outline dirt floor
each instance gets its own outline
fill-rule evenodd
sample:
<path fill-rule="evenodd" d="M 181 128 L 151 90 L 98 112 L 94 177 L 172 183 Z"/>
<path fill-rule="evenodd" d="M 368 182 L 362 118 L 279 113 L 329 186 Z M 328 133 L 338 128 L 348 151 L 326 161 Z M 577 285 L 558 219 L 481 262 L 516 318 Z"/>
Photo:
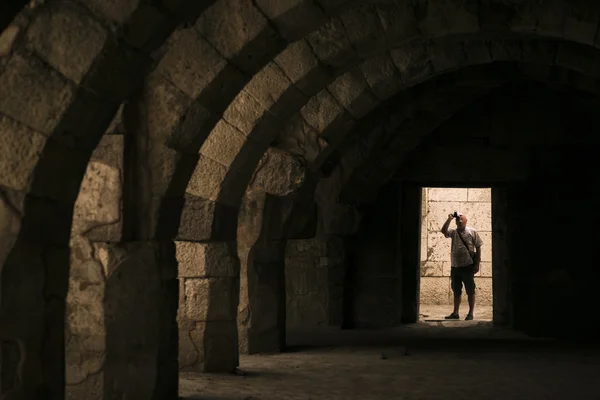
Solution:
<path fill-rule="evenodd" d="M 561 343 L 548 340 L 533 340 L 514 332 L 493 327 L 489 321 L 423 322 L 398 328 L 379 330 L 315 331 L 289 332 L 288 337 L 289 351 L 282 354 L 240 357 L 240 375 L 181 374 L 180 391 L 182 398 L 190 400 L 297 400 L 444 399 L 554 399 L 583 400 L 600 399 L 600 349 Z M 435 319 L 435 313 L 421 309 L 422 319 Z"/>

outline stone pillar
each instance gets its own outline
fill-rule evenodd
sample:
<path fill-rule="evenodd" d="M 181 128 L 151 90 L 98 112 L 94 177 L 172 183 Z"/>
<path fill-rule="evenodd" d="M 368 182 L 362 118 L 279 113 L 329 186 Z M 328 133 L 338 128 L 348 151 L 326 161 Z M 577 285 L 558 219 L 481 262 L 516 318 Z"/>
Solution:
<path fill-rule="evenodd" d="M 73 272 L 70 284 L 67 343 L 67 399 L 157 398 L 176 399 L 178 390 L 177 348 L 176 321 L 178 288 L 174 258 L 169 261 L 173 252 L 172 245 L 153 242 L 131 242 L 133 243 L 107 244 L 95 243 L 88 249 L 91 253 L 79 255 L 86 257 L 75 261 L 85 261 Z"/>
<path fill-rule="evenodd" d="M 123 242 L 123 165 L 124 143 L 122 135 L 105 135 L 91 157 L 74 209 L 71 240 L 69 288 L 67 299 L 66 322 L 66 394 L 68 399 L 153 398 L 176 399 L 178 395 L 177 334 L 176 322 L 178 289 L 175 249 L 172 242 L 142 241 Z"/>
<path fill-rule="evenodd" d="M 179 268 L 180 288 L 178 321 L 179 325 L 179 359 L 180 369 L 187 371 L 206 372 L 232 372 L 239 366 L 238 337 L 236 319 L 239 300 L 239 263 L 234 242 L 221 242 L 201 243 L 176 241 L 176 251 Z"/>
<path fill-rule="evenodd" d="M 263 191 L 248 191 L 243 199 L 238 218 L 238 253 L 240 260 L 240 303 L 238 311 L 239 348 L 241 353 L 250 354 L 280 352 L 285 347 L 285 248 L 286 242 L 282 237 L 287 213 L 292 203 L 268 194 Z"/>
<path fill-rule="evenodd" d="M 20 239 L 16 241 L 5 261 L 4 265 L 0 265 L 2 305 L 0 312 L 0 345 L 1 353 L 0 398 L 9 400 L 40 399 L 60 400 L 64 398 L 64 327 L 66 288 L 66 283 L 68 276 L 68 247 L 46 243 L 27 241 L 32 237 L 28 235 L 26 240 Z M 50 226 L 30 226 L 25 229 L 51 229 Z M 68 240 L 67 236 L 56 241 Z"/>
<path fill-rule="evenodd" d="M 239 347 L 241 352 L 250 354 L 279 352 L 285 347 L 285 317 L 286 309 L 285 286 L 285 248 L 287 235 L 292 230 L 297 230 L 301 224 L 292 228 L 292 216 L 300 206 L 305 204 L 308 191 L 301 190 L 306 180 L 306 170 L 304 160 L 300 157 L 270 147 L 259 164 L 244 196 L 238 216 L 238 230 L 237 234 L 238 252 L 241 263 L 240 302 L 238 314 Z"/>

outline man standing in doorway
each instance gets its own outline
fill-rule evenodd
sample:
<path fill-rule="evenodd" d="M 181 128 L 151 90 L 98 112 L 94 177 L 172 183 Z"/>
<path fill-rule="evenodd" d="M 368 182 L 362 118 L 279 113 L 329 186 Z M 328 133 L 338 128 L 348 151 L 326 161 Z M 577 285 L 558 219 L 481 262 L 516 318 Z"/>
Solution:
<path fill-rule="evenodd" d="M 459 319 L 459 310 L 463 283 L 468 296 L 469 310 L 465 320 L 473 320 L 473 316 L 475 301 L 475 286 L 474 276 L 479 270 L 481 254 L 480 248 L 483 243 L 477 231 L 471 227 L 467 226 L 467 215 L 456 213 L 449 214 L 447 220 L 442 227 L 441 231 L 447 238 L 451 238 L 451 285 L 454 296 L 454 309 L 452 313 L 444 318 L 449 319 Z M 449 229 L 449 225 L 453 219 L 455 218 L 457 229 Z"/>

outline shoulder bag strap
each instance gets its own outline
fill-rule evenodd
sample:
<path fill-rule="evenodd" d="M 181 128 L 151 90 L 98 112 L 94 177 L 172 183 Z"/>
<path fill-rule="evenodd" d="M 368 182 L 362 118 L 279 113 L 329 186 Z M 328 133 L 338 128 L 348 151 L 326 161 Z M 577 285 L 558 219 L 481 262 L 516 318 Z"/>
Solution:
<path fill-rule="evenodd" d="M 474 261 L 473 256 L 470 250 L 462 236 L 460 232 L 461 231 L 456 230 L 457 235 L 458 235 L 461 240 L 463 244 L 467 250 L 472 260 Z"/>

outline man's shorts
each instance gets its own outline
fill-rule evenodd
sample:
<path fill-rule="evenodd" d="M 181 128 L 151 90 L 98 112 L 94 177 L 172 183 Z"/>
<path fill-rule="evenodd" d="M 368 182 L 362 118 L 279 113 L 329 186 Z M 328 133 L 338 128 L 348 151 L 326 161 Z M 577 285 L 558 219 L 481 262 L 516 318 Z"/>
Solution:
<path fill-rule="evenodd" d="M 452 290 L 455 296 L 460 296 L 462 293 L 462 285 L 464 284 L 466 293 L 469 295 L 474 294 L 476 287 L 474 279 L 474 265 L 471 265 L 463 267 L 451 267 L 451 284 Z"/>

